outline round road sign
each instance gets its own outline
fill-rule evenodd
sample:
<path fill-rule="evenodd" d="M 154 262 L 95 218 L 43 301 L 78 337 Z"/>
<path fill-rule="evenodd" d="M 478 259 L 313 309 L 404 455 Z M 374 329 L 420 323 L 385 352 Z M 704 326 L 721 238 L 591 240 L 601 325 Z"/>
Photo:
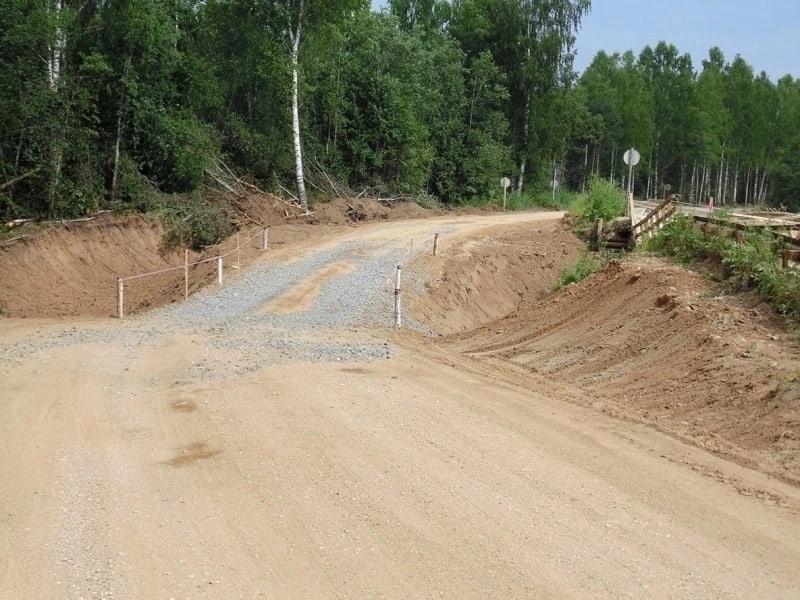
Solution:
<path fill-rule="evenodd" d="M 504 189 L 510 187 L 511 183 L 510 179 L 507 177 L 503 177 L 500 182 L 501 187 Z"/>
<path fill-rule="evenodd" d="M 623 156 L 623 159 L 626 165 L 634 166 L 638 164 L 640 160 L 640 153 L 633 148 L 629 148 L 631 149 L 626 150 Z"/>

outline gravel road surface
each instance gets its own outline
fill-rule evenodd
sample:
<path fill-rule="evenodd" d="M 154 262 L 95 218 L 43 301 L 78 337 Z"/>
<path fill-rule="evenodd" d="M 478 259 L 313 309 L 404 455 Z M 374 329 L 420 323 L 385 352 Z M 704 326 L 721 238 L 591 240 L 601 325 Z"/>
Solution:
<path fill-rule="evenodd" d="M 425 251 L 437 230 L 445 240 L 477 235 L 486 227 L 554 219 L 550 216 L 517 214 L 378 224 L 266 260 L 218 289 L 210 288 L 187 302 L 126 320 L 0 321 L 0 598 L 644 598 L 800 598 L 800 491 L 656 432 L 652 428 L 611 418 L 573 401 L 581 390 L 498 363 L 483 362 L 433 346 L 420 323 L 398 332 L 392 326 L 392 277 L 396 266 Z M 422 286 L 422 273 L 408 269 L 403 285 Z"/>

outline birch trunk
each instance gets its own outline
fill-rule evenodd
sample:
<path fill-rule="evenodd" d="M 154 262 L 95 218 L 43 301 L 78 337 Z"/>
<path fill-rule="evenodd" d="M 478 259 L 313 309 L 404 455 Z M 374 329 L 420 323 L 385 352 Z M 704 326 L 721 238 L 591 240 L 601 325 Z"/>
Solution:
<path fill-rule="evenodd" d="M 303 12 L 303 2 L 300 0 L 299 7 L 299 13 L 296 28 L 289 27 L 289 34 L 291 45 L 292 83 L 292 128 L 295 159 L 297 192 L 301 208 L 308 213 L 308 203 L 305 185 L 301 141 L 299 110 L 299 54 Z"/>
<path fill-rule="evenodd" d="M 745 184 L 745 199 L 744 201 L 746 207 L 749 202 L 750 182 L 751 174 L 751 170 L 748 166 Z"/>
<path fill-rule="evenodd" d="M 528 141 L 530 122 L 530 109 L 531 97 L 530 92 L 527 93 L 524 111 L 524 123 L 523 127 L 524 145 L 522 149 L 520 160 L 518 181 L 517 186 L 517 192 L 521 194 L 523 188 L 526 166 L 527 145 Z"/>
<path fill-rule="evenodd" d="M 690 186 L 689 201 L 694 202 L 697 197 L 696 192 L 697 163 L 695 159 L 693 166 L 690 181 Z"/>
<path fill-rule="evenodd" d="M 719 168 L 717 176 L 717 188 L 716 195 L 717 203 L 723 204 L 722 199 L 723 174 L 723 170 L 725 158 L 725 150 L 723 145 L 719 164 Z"/>
<path fill-rule="evenodd" d="M 47 64 L 49 85 L 52 92 L 57 92 L 64 66 L 66 45 L 66 36 L 60 24 L 63 7 L 63 0 L 55 0 L 54 11 L 56 26 L 53 46 L 51 46 Z M 63 147 L 60 139 L 55 139 L 50 152 L 51 156 L 52 176 L 48 193 L 48 207 L 52 217 L 55 213 L 55 197 L 60 180 L 63 163 Z"/>
<path fill-rule="evenodd" d="M 612 184 L 614 183 L 615 170 L 614 169 L 616 159 L 616 155 L 615 150 L 616 150 L 615 145 L 612 145 L 611 159 L 611 163 L 609 179 Z"/>
<path fill-rule="evenodd" d="M 51 90 L 57 90 L 64 64 L 64 58 L 66 46 L 66 37 L 63 30 L 60 25 L 61 14 L 63 7 L 62 0 L 55 0 L 54 8 L 56 25 L 55 40 L 50 52 L 48 63 L 48 78 Z"/>
<path fill-rule="evenodd" d="M 761 183 L 759 189 L 759 204 L 764 204 L 766 199 L 767 185 L 767 169 L 765 168 L 762 172 L 762 176 Z"/>
<path fill-rule="evenodd" d="M 729 179 L 730 163 L 729 159 L 726 159 L 725 164 L 725 171 L 723 180 L 722 195 L 722 199 L 721 197 L 722 204 L 726 204 L 727 196 L 727 192 L 729 185 Z"/>
<path fill-rule="evenodd" d="M 114 160 L 112 173 L 111 190 L 111 199 L 116 200 L 116 190 L 117 186 L 119 165 L 122 122 L 122 112 L 120 111 L 117 118 L 116 135 L 114 151 Z"/>
<path fill-rule="evenodd" d="M 738 194 L 739 172 L 739 164 L 737 160 L 734 171 L 733 194 L 733 198 L 732 200 L 734 205 L 736 205 L 738 200 Z"/>
<path fill-rule="evenodd" d="M 752 197 L 752 201 L 754 204 L 758 204 L 758 194 L 759 174 L 759 170 L 756 165 L 753 181 Z"/>
<path fill-rule="evenodd" d="M 655 159 L 653 169 L 653 189 L 656 199 L 658 196 L 658 190 L 659 182 L 658 167 L 660 155 L 659 154 L 659 141 L 657 138 L 655 145 Z"/>
<path fill-rule="evenodd" d="M 527 149 L 529 141 L 530 119 L 531 97 L 531 92 L 529 88 L 526 94 L 524 110 L 523 135 L 523 146 L 521 149 L 519 172 L 517 187 L 517 191 L 520 195 L 523 189 L 527 158 Z M 528 19 L 527 26 L 527 39 L 532 38 L 533 27 L 533 23 Z M 530 61 L 531 57 L 531 50 L 529 46 L 525 49 L 525 57 L 526 61 Z"/>
<path fill-rule="evenodd" d="M 588 144 L 586 144 L 585 147 L 584 157 L 583 170 L 582 184 L 582 188 L 581 192 L 584 193 L 586 188 L 586 183 L 588 171 Z"/>
<path fill-rule="evenodd" d="M 699 203 L 703 203 L 705 195 L 706 190 L 707 170 L 707 163 L 708 162 L 704 161 L 699 181 L 698 200 Z"/>

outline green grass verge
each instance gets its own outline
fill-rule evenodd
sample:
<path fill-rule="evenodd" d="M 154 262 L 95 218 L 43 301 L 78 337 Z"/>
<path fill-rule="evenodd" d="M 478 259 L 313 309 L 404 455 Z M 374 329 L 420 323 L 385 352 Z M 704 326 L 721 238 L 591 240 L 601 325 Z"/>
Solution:
<path fill-rule="evenodd" d="M 571 284 L 576 283 L 605 268 L 609 261 L 609 257 L 605 256 L 584 253 L 578 260 L 564 268 L 558 281 L 553 290 L 557 291 Z"/>
<path fill-rule="evenodd" d="M 755 290 L 779 312 L 795 323 L 800 322 L 800 274 L 790 269 L 784 270 L 781 264 L 782 240 L 766 231 L 745 231 L 740 241 L 732 238 L 722 222 L 714 232 L 705 235 L 690 216 L 680 215 L 668 224 L 644 246 L 646 250 L 673 257 L 685 264 L 703 263 L 716 268 L 726 288 L 732 292 Z"/>

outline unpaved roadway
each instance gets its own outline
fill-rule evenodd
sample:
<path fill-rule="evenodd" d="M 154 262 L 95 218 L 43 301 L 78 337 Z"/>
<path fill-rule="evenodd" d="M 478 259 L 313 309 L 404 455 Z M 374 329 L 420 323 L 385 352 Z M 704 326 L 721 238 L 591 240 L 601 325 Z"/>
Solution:
<path fill-rule="evenodd" d="M 298 334 L 305 339 L 388 347 L 390 358 L 312 362 L 287 356 L 254 369 L 204 329 L 174 323 L 152 334 L 157 317 L 146 315 L 132 320 L 50 321 L 8 319 L 0 321 L 3 346 L 28 349 L 0 360 L 0 597 L 5 598 L 706 598 L 800 598 L 800 490 L 685 444 L 643 425 L 611 418 L 591 408 L 580 389 L 500 363 L 464 356 L 414 332 L 366 327 Z M 446 225 L 452 237 L 478 235 L 483 227 L 541 219 L 541 215 L 501 215 L 382 224 L 360 229 L 357 235 L 379 246 L 387 240 L 425 239 Z M 308 280 L 294 291 L 305 310 L 315 311 L 313 287 Z M 303 256 L 312 256 L 337 240 L 307 244 Z M 359 265 L 328 267 L 324 277 L 339 277 Z M 286 302 L 273 298 L 264 300 L 276 311 L 290 310 Z"/>

